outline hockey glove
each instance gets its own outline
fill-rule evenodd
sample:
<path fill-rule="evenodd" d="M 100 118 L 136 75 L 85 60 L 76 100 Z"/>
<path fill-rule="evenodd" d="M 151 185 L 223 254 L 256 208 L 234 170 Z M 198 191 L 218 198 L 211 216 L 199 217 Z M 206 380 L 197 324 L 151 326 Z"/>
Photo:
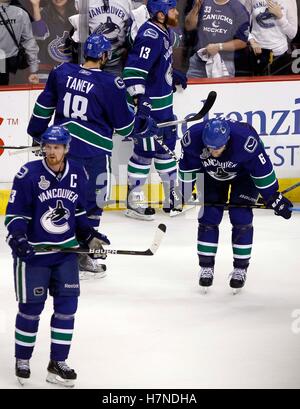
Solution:
<path fill-rule="evenodd" d="M 42 147 L 38 141 L 34 139 L 33 139 L 32 143 L 32 147 L 40 147 L 40 149 L 38 150 L 34 150 L 31 152 L 35 154 L 34 155 L 38 157 L 42 157 L 43 155 Z"/>
<path fill-rule="evenodd" d="M 176 85 L 181 85 L 183 89 L 186 89 L 187 87 L 187 77 L 185 73 L 181 71 L 177 70 L 173 70 L 173 92 L 176 92 Z"/>
<path fill-rule="evenodd" d="M 33 246 L 31 246 L 28 242 L 27 237 L 23 234 L 16 234 L 18 235 L 8 237 L 7 242 L 11 248 L 14 256 L 19 257 L 22 261 L 26 262 L 28 261 L 34 256 L 35 252 Z"/>
<path fill-rule="evenodd" d="M 94 229 L 91 229 L 91 233 L 87 239 L 85 241 L 88 246 L 90 250 L 104 250 L 102 245 L 109 245 L 110 243 L 109 239 L 104 235 L 98 232 Z M 93 258 L 99 258 L 104 259 L 108 256 L 105 254 L 97 253 L 93 253 Z"/>
<path fill-rule="evenodd" d="M 273 208 L 276 215 L 280 216 L 286 219 L 290 219 L 292 212 L 289 208 L 294 206 L 293 205 L 286 197 L 285 197 L 279 192 L 276 193 L 276 194 L 271 197 L 267 204 L 268 206 Z"/>
<path fill-rule="evenodd" d="M 159 129 L 157 126 L 157 124 L 153 118 L 137 115 L 135 118 L 135 123 L 134 127 L 133 136 L 136 138 L 145 138 L 150 137 L 154 135 L 159 135 Z"/>
<path fill-rule="evenodd" d="M 134 98 L 137 108 L 137 115 L 140 116 L 148 117 L 152 114 L 151 113 L 152 106 L 150 98 L 142 94 L 135 96 Z"/>

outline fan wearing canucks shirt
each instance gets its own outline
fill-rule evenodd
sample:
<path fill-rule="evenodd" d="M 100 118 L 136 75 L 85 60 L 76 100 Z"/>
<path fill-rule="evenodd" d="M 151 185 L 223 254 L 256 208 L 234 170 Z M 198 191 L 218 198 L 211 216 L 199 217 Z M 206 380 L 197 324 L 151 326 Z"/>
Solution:
<path fill-rule="evenodd" d="M 51 126 L 40 136 L 45 158 L 25 164 L 15 176 L 7 209 L 5 222 L 8 232 L 7 241 L 13 252 L 15 287 L 19 309 L 16 319 L 15 343 L 16 375 L 22 384 L 30 375 L 29 361 L 33 352 L 39 324 L 39 318 L 44 307 L 48 291 L 53 298 L 54 312 L 51 319 L 51 349 L 47 381 L 73 387 L 76 374 L 66 363 L 70 349 L 79 292 L 79 278 L 77 254 L 46 251 L 42 253 L 41 248 L 77 248 L 79 243 L 92 249 L 102 249 L 102 244 L 107 242 L 106 237 L 98 232 L 90 226 L 85 209 L 86 185 L 86 176 L 82 167 L 75 162 L 64 158 L 68 151 L 71 137 L 65 128 L 58 126 Z"/>
<path fill-rule="evenodd" d="M 198 222 L 198 248 L 199 264 L 201 268 L 199 284 L 204 287 L 210 287 L 213 282 L 215 258 L 218 246 L 219 226 L 223 216 L 224 207 L 230 191 L 229 202 L 229 215 L 232 227 L 233 270 L 230 282 L 230 286 L 235 289 L 243 287 L 251 255 L 253 236 L 253 213 L 251 205 L 255 204 L 259 193 L 269 207 L 274 209 L 275 214 L 287 219 L 291 218 L 291 209 L 292 203 L 278 191 L 278 182 L 271 162 L 257 133 L 253 127 L 246 123 L 220 119 L 213 119 L 193 126 L 187 131 L 182 140 L 182 157 L 179 164 L 179 177 L 182 182 L 183 190 L 196 180 L 198 172 L 204 172 L 204 211 Z"/>
<path fill-rule="evenodd" d="M 174 37 L 170 28 L 177 25 L 179 13 L 176 8 L 176 0 L 148 0 L 147 7 L 151 18 L 140 27 L 129 55 L 123 73 L 123 77 L 130 99 L 137 108 L 137 112 L 147 114 L 151 111 L 151 117 L 157 122 L 174 121 L 173 108 L 173 43 Z M 142 187 L 145 183 L 149 174 L 152 161 L 154 158 L 154 164 L 163 182 L 165 194 L 164 210 L 168 212 L 173 208 L 172 194 L 170 193 L 174 187 L 177 176 L 177 163 L 155 141 L 153 137 L 135 140 L 133 152 L 128 165 L 128 184 L 127 207 L 125 214 L 129 217 L 145 220 L 153 220 L 155 211 L 151 207 L 147 207 L 142 203 Z M 176 142 L 176 127 L 167 127 L 159 131 L 159 135 L 170 149 L 174 150 Z"/>
<path fill-rule="evenodd" d="M 112 137 L 114 131 L 123 136 L 129 136 L 133 130 L 135 123 L 134 114 L 127 104 L 125 85 L 121 78 L 100 70 L 109 58 L 111 46 L 108 40 L 101 34 L 92 34 L 87 40 L 84 47 L 85 63 L 81 66 L 69 63 L 65 63 L 52 70 L 44 90 L 37 99 L 28 128 L 28 133 L 38 142 L 55 112 L 54 125 L 62 125 L 67 128 L 72 136 L 70 147 L 69 157 L 84 166 L 88 176 L 87 213 L 91 224 L 94 228 L 98 228 L 103 205 L 108 195 L 108 182 L 110 171 L 110 157 L 113 146 Z M 86 255 L 80 255 L 80 270 L 102 273 L 105 267 Z M 147 119 L 143 122 L 137 122 L 147 127 Z"/>

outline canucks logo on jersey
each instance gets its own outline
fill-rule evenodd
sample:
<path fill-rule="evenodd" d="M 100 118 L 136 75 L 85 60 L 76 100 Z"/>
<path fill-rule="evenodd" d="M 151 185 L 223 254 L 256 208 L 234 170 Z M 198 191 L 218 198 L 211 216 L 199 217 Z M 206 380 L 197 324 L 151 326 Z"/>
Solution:
<path fill-rule="evenodd" d="M 46 211 L 42 216 L 40 220 L 42 226 L 47 232 L 55 234 L 63 234 L 68 231 L 70 227 L 67 221 L 70 217 L 70 213 L 68 209 L 63 206 L 62 200 L 57 200 L 55 209 L 49 206 L 49 210 Z"/>
<path fill-rule="evenodd" d="M 215 170 L 217 171 L 208 171 L 208 174 L 215 179 L 221 181 L 230 180 L 235 178 L 237 174 L 237 172 L 229 172 L 225 170 L 221 167 L 219 167 Z"/>

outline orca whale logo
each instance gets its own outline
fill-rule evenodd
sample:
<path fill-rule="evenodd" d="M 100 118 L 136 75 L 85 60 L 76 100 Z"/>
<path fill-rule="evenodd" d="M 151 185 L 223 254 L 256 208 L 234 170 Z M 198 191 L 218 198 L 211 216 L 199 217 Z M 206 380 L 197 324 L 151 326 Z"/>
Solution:
<path fill-rule="evenodd" d="M 264 12 L 259 13 L 256 17 L 257 22 L 260 27 L 265 28 L 271 28 L 275 26 L 275 22 L 274 15 L 269 12 L 268 8 L 266 8 Z"/>
<path fill-rule="evenodd" d="M 57 200 L 55 209 L 49 206 L 49 210 L 46 211 L 42 216 L 40 221 L 42 226 L 47 232 L 55 234 L 63 234 L 68 231 L 70 227 L 67 221 L 70 217 L 70 213 L 68 209 L 64 207 L 61 200 Z"/>
<path fill-rule="evenodd" d="M 119 40 L 118 36 L 121 30 L 119 26 L 112 21 L 111 17 L 107 17 L 107 19 L 105 23 L 101 23 L 96 29 L 94 32 L 97 34 L 103 34 L 111 43 L 112 44 L 117 43 Z"/>

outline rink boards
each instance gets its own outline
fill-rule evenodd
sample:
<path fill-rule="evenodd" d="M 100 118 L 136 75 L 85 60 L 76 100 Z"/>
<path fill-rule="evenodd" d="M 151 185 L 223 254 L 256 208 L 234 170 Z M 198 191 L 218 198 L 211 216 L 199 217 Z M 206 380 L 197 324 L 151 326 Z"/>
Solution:
<path fill-rule="evenodd" d="M 240 121 L 246 121 L 253 125 L 261 137 L 273 164 L 280 183 L 281 190 L 300 180 L 300 101 L 299 84 L 300 75 L 289 77 L 269 77 L 263 81 L 259 79 L 245 79 L 241 78 L 231 79 L 225 82 L 208 80 L 192 81 L 184 92 L 180 89 L 174 94 L 174 110 L 177 118 L 181 119 L 199 111 L 207 94 L 211 90 L 217 91 L 218 97 L 207 118 L 221 116 Z M 17 146 L 22 145 L 31 145 L 31 139 L 27 134 L 26 129 L 36 98 L 41 91 L 42 87 L 25 87 L 11 87 L 4 91 L 0 90 L 0 144 Z M 125 197 L 127 168 L 127 162 L 132 150 L 132 142 L 115 134 L 112 162 L 113 175 L 112 180 L 112 198 L 123 201 Z M 0 161 L 1 165 L 0 180 L 0 214 L 4 213 L 14 175 L 25 162 L 37 159 L 30 153 L 10 156 L 8 150 L 0 151 Z M 159 186 L 159 179 L 156 172 L 152 170 L 150 180 L 150 186 L 146 188 L 147 192 L 151 188 L 151 201 L 161 200 L 162 191 Z M 292 201 L 300 202 L 300 189 L 296 189 L 288 194 Z M 179 127 L 178 132 L 179 138 L 187 130 L 186 125 Z M 178 157 L 180 152 L 180 143 L 177 147 Z"/>

